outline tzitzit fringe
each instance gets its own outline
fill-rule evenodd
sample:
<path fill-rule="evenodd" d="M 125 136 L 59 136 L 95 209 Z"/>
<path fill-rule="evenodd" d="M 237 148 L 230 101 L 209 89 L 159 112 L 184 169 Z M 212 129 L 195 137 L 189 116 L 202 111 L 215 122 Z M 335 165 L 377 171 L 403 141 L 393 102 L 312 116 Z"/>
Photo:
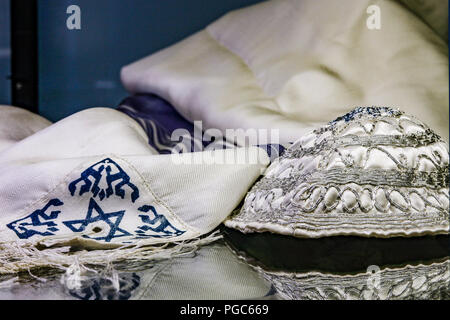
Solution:
<path fill-rule="evenodd" d="M 150 246 L 143 244 L 139 244 L 127 245 L 112 249 L 83 250 L 74 252 L 70 252 L 71 246 L 58 247 L 54 247 L 43 249 L 38 248 L 40 243 L 32 242 L 0 242 L 0 274 L 14 274 L 22 272 L 29 272 L 33 269 L 46 267 L 59 269 L 66 272 L 71 265 L 102 265 L 106 266 L 117 262 L 126 261 L 131 263 L 154 260 L 160 260 L 183 256 L 191 254 L 200 247 L 216 241 L 223 237 L 218 230 L 205 236 L 188 240 L 177 242 L 173 242 Z"/>

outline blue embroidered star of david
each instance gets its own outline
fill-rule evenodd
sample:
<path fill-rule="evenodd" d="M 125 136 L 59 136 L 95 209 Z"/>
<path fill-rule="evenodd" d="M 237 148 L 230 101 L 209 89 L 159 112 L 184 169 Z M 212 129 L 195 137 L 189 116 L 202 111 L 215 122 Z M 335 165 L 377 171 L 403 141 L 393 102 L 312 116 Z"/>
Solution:
<path fill-rule="evenodd" d="M 110 242 L 114 238 L 132 235 L 124 229 L 119 228 L 120 223 L 125 213 L 125 210 L 117 211 L 118 212 L 105 213 L 92 197 L 89 203 L 89 207 L 85 219 L 68 221 L 63 222 L 64 226 L 65 225 L 74 232 L 81 232 L 85 231 L 90 224 L 94 224 L 100 221 L 104 222 L 109 226 L 110 230 L 106 236 L 102 236 L 96 237 L 87 235 L 83 235 L 83 237 L 95 240 L 103 240 L 106 242 Z"/>
<path fill-rule="evenodd" d="M 58 199 L 52 199 L 41 209 L 35 211 L 26 217 L 12 222 L 6 225 L 9 229 L 13 230 L 20 239 L 27 239 L 35 235 L 48 236 L 54 235 L 57 230 L 58 232 L 57 224 L 51 220 L 56 220 L 61 211 L 57 210 L 53 210 L 48 213 L 47 212 L 51 207 L 56 206 L 54 207 L 62 206 L 63 202 Z"/>
<path fill-rule="evenodd" d="M 178 236 L 182 235 L 185 231 L 181 231 L 176 228 L 169 222 L 165 216 L 157 213 L 156 209 L 152 206 L 148 205 L 144 205 L 137 210 L 141 211 L 146 213 L 151 212 L 152 218 L 148 215 L 139 215 L 144 225 L 137 227 L 139 228 L 135 231 L 139 239 L 140 238 L 147 238 L 151 237 L 158 238 L 167 237 Z M 150 229 L 151 233 L 147 233 Z"/>
<path fill-rule="evenodd" d="M 129 188 L 131 191 L 131 199 L 133 203 L 139 198 L 139 190 L 135 185 L 130 182 L 130 178 L 126 173 L 119 165 L 109 158 L 103 160 L 96 163 L 82 172 L 80 178 L 77 179 L 71 182 L 68 187 L 72 196 L 74 196 L 78 185 L 81 184 L 79 191 L 80 196 L 87 192 L 91 192 L 94 198 L 98 197 L 100 201 L 114 194 L 124 199 L 126 194 L 125 187 Z M 100 186 L 101 182 L 106 183 L 106 189 Z"/>
<path fill-rule="evenodd" d="M 81 283 L 81 288 L 77 288 L 68 290 L 69 295 L 81 300 L 126 300 L 130 298 L 135 290 L 139 287 L 141 280 L 140 276 L 135 273 L 130 274 L 128 273 L 118 274 L 119 289 L 117 289 L 112 282 L 110 278 L 100 276 L 99 278 L 89 278 Z"/>
<path fill-rule="evenodd" d="M 61 231 L 61 226 L 65 226 L 73 232 L 81 233 L 83 237 L 99 241 L 109 242 L 118 237 L 133 236 L 137 239 L 158 238 L 174 237 L 182 235 L 185 231 L 180 230 L 173 226 L 164 215 L 158 213 L 152 205 L 144 205 L 137 209 L 144 214 L 134 216 L 134 219 L 141 219 L 142 225 L 138 226 L 135 231 L 131 233 L 119 227 L 125 215 L 126 210 L 132 209 L 122 202 L 124 206 L 118 208 L 113 212 L 105 212 L 99 205 L 100 201 L 115 195 L 123 199 L 129 195 L 133 204 L 139 197 L 139 190 L 134 184 L 130 182 L 130 178 L 122 168 L 109 157 L 94 164 L 81 173 L 80 177 L 68 184 L 68 189 L 72 197 L 81 196 L 86 193 L 91 193 L 85 218 L 67 221 L 61 213 L 65 209 L 56 210 L 51 208 L 65 205 L 60 199 L 52 199 L 41 209 L 35 211 L 26 217 L 12 222 L 7 225 L 20 239 L 27 239 L 35 235 L 48 236 L 55 235 Z"/>

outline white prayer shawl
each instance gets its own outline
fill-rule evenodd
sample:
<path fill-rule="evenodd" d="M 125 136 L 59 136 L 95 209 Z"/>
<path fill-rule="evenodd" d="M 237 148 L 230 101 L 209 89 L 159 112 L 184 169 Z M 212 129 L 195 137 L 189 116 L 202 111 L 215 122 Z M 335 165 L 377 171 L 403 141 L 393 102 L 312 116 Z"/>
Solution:
<path fill-rule="evenodd" d="M 132 93 L 155 93 L 168 100 L 187 120 L 203 120 L 203 128 L 217 128 L 223 131 L 230 128 L 256 129 L 260 128 L 279 129 L 281 143 L 293 142 L 303 135 L 358 106 L 386 106 L 398 108 L 420 119 L 448 141 L 449 130 L 448 45 L 442 38 L 443 19 L 436 20 L 435 28 L 437 32 L 400 2 L 380 0 L 273 0 L 229 13 L 203 30 L 175 45 L 140 60 L 123 68 L 121 74 L 123 84 Z M 368 29 L 367 22 L 373 13 L 368 9 L 373 4 L 380 9 L 380 29 Z M 433 2 L 434 8 L 424 8 L 424 20 L 432 18 L 440 7 Z"/>
<path fill-rule="evenodd" d="M 68 265 L 75 260 L 68 255 L 61 255 L 60 249 L 36 251 L 36 245 L 48 246 L 77 243 L 80 248 L 113 248 L 131 246 L 137 247 L 195 239 L 215 229 L 240 202 L 249 188 L 265 168 L 268 162 L 267 154 L 260 148 L 242 148 L 185 154 L 178 156 L 157 154 L 148 144 L 148 138 L 137 122 L 121 112 L 105 108 L 94 108 L 80 112 L 58 122 L 16 143 L 0 153 L 0 272 L 15 272 L 27 267 L 43 265 Z M 112 257 L 122 258 L 133 253 L 133 248 L 119 252 L 84 252 L 85 258 L 79 262 L 104 263 Z M 188 163 L 193 155 L 208 162 Z M 236 162 L 219 162 L 225 157 Z"/>
<path fill-rule="evenodd" d="M 3 105 L 0 105 L 0 152 L 19 141 L 51 125 L 51 122 L 40 116 L 23 109 L 15 107 Z"/>

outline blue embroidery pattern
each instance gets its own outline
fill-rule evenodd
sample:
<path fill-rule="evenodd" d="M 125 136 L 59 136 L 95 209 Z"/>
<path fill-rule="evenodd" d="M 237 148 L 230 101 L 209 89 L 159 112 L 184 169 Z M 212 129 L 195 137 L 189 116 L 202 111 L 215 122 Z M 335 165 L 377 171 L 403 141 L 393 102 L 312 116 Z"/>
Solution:
<path fill-rule="evenodd" d="M 39 235 L 46 236 L 54 235 L 54 232 L 58 231 L 57 224 L 50 220 L 55 220 L 58 216 L 61 211 L 57 210 L 51 211 L 48 215 L 46 212 L 50 207 L 55 206 L 55 207 L 63 205 L 63 202 L 58 199 L 52 199 L 41 209 L 35 211 L 26 217 L 12 222 L 6 225 L 9 229 L 13 230 L 20 239 L 27 239 L 35 235 Z"/>
<path fill-rule="evenodd" d="M 105 197 L 108 198 L 114 194 L 124 199 L 125 195 L 124 187 L 127 186 L 132 190 L 131 195 L 131 199 L 133 203 L 139 198 L 139 190 L 135 185 L 130 182 L 130 177 L 122 169 L 119 165 L 109 158 L 108 158 L 96 163 L 81 173 L 81 177 L 75 180 L 69 184 L 69 191 L 73 197 L 79 183 L 84 183 L 79 190 L 79 194 L 80 196 L 87 192 L 91 191 L 94 198 L 98 196 L 101 202 Z M 106 181 L 107 187 L 103 190 L 99 185 L 103 178 L 103 172 L 106 172 Z M 112 186 L 114 182 L 118 182 L 114 187 Z M 94 182 L 91 181 L 93 178 Z"/>
<path fill-rule="evenodd" d="M 115 289 L 110 279 L 102 277 L 89 279 L 86 281 L 82 282 L 80 289 L 69 290 L 68 293 L 75 298 L 82 300 L 128 300 L 132 295 L 133 291 L 140 286 L 141 278 L 135 273 L 130 274 L 126 273 L 124 274 L 119 274 L 119 290 Z"/>
<path fill-rule="evenodd" d="M 137 210 L 147 213 L 150 211 L 153 217 L 151 219 L 149 215 L 139 215 L 142 221 L 146 225 L 139 226 L 135 233 L 139 236 L 136 238 L 147 238 L 151 237 L 158 238 L 177 236 L 181 235 L 186 231 L 181 231 L 176 228 L 168 221 L 164 215 L 158 214 L 153 206 L 148 205 L 144 205 Z M 146 232 L 150 230 L 158 234 L 147 234 Z"/>
<path fill-rule="evenodd" d="M 109 232 L 106 236 L 92 237 L 85 235 L 83 237 L 95 240 L 103 240 L 106 242 L 110 242 L 114 238 L 132 235 L 124 229 L 119 228 L 119 225 L 125 213 L 125 210 L 109 213 L 104 213 L 103 211 L 92 197 L 90 200 L 88 211 L 85 219 L 81 220 L 75 220 L 62 222 L 74 232 L 81 232 L 85 230 L 88 225 L 96 222 L 101 221 L 105 222 L 110 228 Z"/>
<path fill-rule="evenodd" d="M 84 234 L 83 237 L 95 240 L 109 242 L 115 238 L 133 236 L 138 239 L 176 237 L 185 233 L 172 225 L 163 214 L 157 214 L 156 208 L 148 204 L 137 208 L 143 215 L 128 217 L 134 219 L 141 219 L 142 225 L 138 226 L 135 232 L 131 233 L 119 227 L 126 213 L 126 209 L 113 212 L 105 213 L 96 200 L 101 201 L 115 194 L 124 200 L 126 193 L 125 187 L 131 190 L 131 199 L 133 203 L 139 198 L 139 189 L 130 182 L 130 177 L 124 172 L 120 166 L 109 158 L 96 163 L 81 173 L 81 177 L 71 182 L 68 187 L 70 193 L 73 197 L 79 188 L 77 196 L 88 192 L 92 193 L 85 218 L 81 219 L 65 221 L 62 218 L 58 219 L 62 209 L 49 211 L 51 207 L 59 207 L 65 205 L 60 199 L 52 199 L 41 209 L 35 211 L 26 217 L 7 224 L 8 228 L 14 231 L 20 239 L 27 239 L 35 235 L 46 236 L 54 235 L 60 230 L 62 225 L 77 233 L 89 230 L 88 226 L 93 227 L 91 235 Z M 102 230 L 98 224 L 105 226 L 110 230 Z"/>

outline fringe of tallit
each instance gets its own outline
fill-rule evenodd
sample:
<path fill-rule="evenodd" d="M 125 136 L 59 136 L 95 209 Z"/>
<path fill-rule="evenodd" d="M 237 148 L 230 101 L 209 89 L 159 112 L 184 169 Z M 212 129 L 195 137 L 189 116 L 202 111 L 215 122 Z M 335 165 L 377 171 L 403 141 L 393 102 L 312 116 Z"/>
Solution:
<path fill-rule="evenodd" d="M 52 268 L 61 270 L 63 272 L 88 268 L 89 265 L 102 266 L 110 266 L 114 263 L 125 261 L 130 264 L 147 261 L 168 259 L 192 254 L 200 247 L 216 241 L 222 238 L 219 229 L 205 236 L 188 240 L 176 242 L 170 242 L 158 245 L 133 244 L 111 249 L 81 250 L 83 251 L 70 252 L 71 246 L 58 247 L 54 247 L 43 249 L 38 248 L 37 243 L 23 242 L 0 242 L 0 275 L 11 274 L 16 274 L 22 272 L 27 272 L 33 276 L 32 270 L 42 268 Z"/>

